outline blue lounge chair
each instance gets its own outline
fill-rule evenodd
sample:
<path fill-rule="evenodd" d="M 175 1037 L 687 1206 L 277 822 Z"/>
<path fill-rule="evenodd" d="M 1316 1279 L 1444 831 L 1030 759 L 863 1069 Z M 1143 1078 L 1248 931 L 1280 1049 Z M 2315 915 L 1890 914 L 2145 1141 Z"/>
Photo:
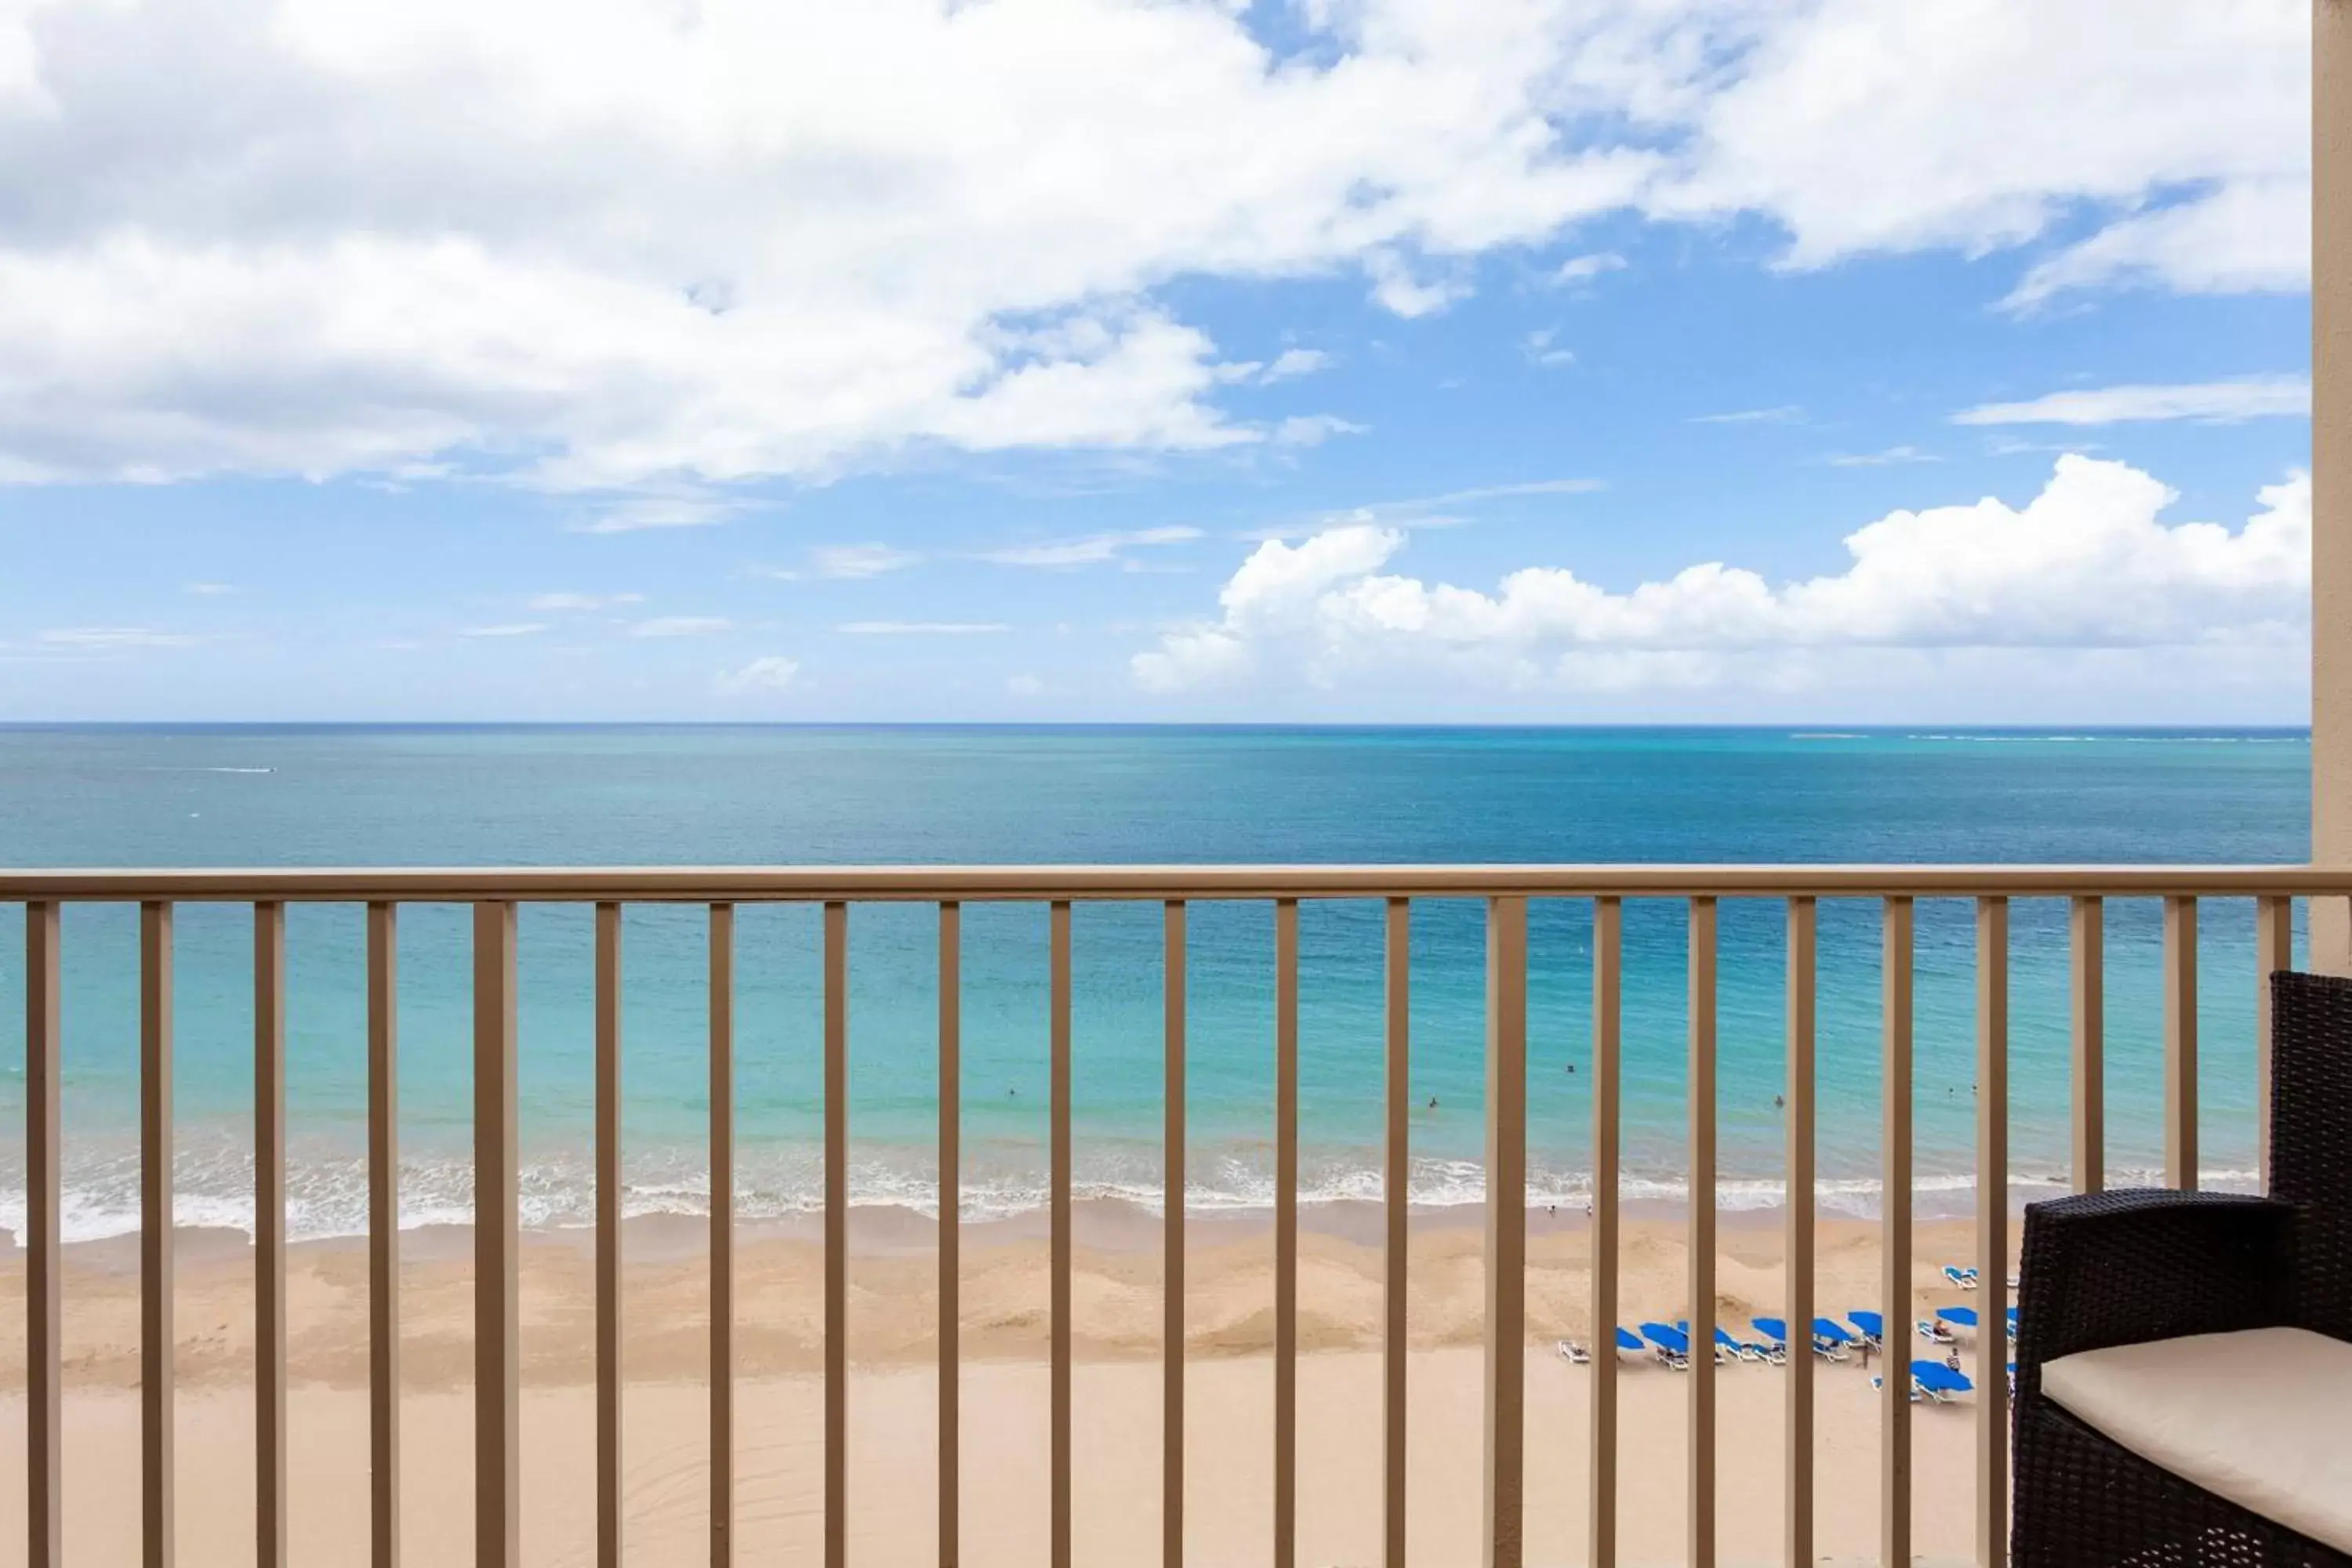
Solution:
<path fill-rule="evenodd" d="M 1851 1310 L 1846 1314 L 1848 1321 L 1861 1332 L 1865 1348 L 1874 1350 L 1882 1348 L 1884 1341 L 1884 1320 L 1880 1313 L 1864 1310 Z"/>
<path fill-rule="evenodd" d="M 2013 1342 L 2017 1338 L 2019 1315 L 2017 1307 L 2010 1306 L 2006 1312 L 2006 1324 L 2007 1337 Z"/>
<path fill-rule="evenodd" d="M 1639 1325 L 1639 1331 L 1654 1348 L 1657 1358 L 1662 1363 L 1678 1370 L 1687 1370 L 1690 1342 L 1686 1334 L 1668 1324 L 1646 1321 Z"/>
<path fill-rule="evenodd" d="M 1759 1317 L 1751 1319 L 1751 1324 L 1764 1338 L 1761 1346 L 1767 1360 L 1774 1364 L 1785 1364 L 1788 1355 L 1788 1338 L 1785 1321 L 1778 1318 Z"/>
<path fill-rule="evenodd" d="M 1965 1267 L 1948 1264 L 1942 1267 L 1942 1273 L 1948 1282 L 1956 1288 L 1969 1289 L 1979 1289 L 1981 1281 L 1979 1272 L 1973 1267 Z"/>
<path fill-rule="evenodd" d="M 1718 1324 L 1714 1331 L 1714 1357 L 1718 1365 L 1732 1360 L 1748 1359 L 1746 1347 Z M 1677 1320 L 1675 1327 L 1686 1336 L 1691 1332 L 1688 1320 Z"/>
<path fill-rule="evenodd" d="M 1973 1392 L 1973 1384 L 1966 1375 L 1940 1363 L 1927 1360 L 1916 1360 L 1910 1365 L 1915 1386 L 1934 1403 L 1947 1403 L 1955 1395 Z"/>
<path fill-rule="evenodd" d="M 1815 1317 L 1811 1326 L 1813 1351 L 1825 1359 L 1841 1362 L 1847 1359 L 1849 1346 L 1860 1343 L 1858 1337 L 1843 1326 L 1825 1317 Z"/>
<path fill-rule="evenodd" d="M 1957 1342 L 1951 1330 L 1939 1321 L 1933 1319 L 1916 1321 L 1914 1329 L 1921 1339 L 1929 1342 L 1941 1345 L 1949 1345 Z"/>

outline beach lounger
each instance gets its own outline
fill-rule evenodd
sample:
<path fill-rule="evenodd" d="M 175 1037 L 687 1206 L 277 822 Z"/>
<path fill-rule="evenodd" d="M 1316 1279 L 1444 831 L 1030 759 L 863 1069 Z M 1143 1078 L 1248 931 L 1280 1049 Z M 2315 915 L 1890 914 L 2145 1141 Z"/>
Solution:
<path fill-rule="evenodd" d="M 1777 1318 L 1759 1317 L 1750 1320 L 1752 1328 L 1764 1336 L 1763 1347 L 1768 1360 L 1774 1364 L 1785 1364 L 1788 1357 L 1788 1338 L 1785 1321 Z"/>
<path fill-rule="evenodd" d="M 1881 1313 L 1864 1310 L 1850 1310 L 1846 1315 L 1848 1321 L 1860 1331 L 1865 1349 L 1875 1351 L 1882 1349 L 1884 1342 L 1884 1321 Z"/>
<path fill-rule="evenodd" d="M 1571 1364 L 1588 1364 L 1591 1359 L 1591 1352 L 1586 1347 L 1568 1340 L 1562 1340 L 1557 1342 L 1557 1352 Z"/>
<path fill-rule="evenodd" d="M 1848 1359 L 1849 1348 L 1860 1342 L 1859 1338 L 1846 1328 L 1825 1317 L 1816 1317 L 1811 1323 L 1812 1347 L 1815 1353 L 1833 1362 L 1843 1362 Z"/>
<path fill-rule="evenodd" d="M 1654 1346 L 1658 1362 L 1675 1370 L 1688 1370 L 1689 1342 L 1687 1335 L 1681 1331 L 1664 1323 L 1645 1321 L 1639 1326 L 1639 1332 Z"/>
<path fill-rule="evenodd" d="M 1972 1267 L 1964 1267 L 1947 1264 L 1942 1267 L 1942 1273 L 1948 1282 L 1957 1288 L 1967 1289 L 1979 1289 L 1981 1281 L 1978 1269 Z"/>
<path fill-rule="evenodd" d="M 1947 1345 L 1956 1343 L 1956 1339 L 1951 1331 L 1942 1323 L 1934 1320 L 1919 1320 L 1914 1324 L 1919 1338 L 1933 1343 Z"/>
<path fill-rule="evenodd" d="M 1954 1396 L 1973 1392 L 1973 1384 L 1966 1375 L 1940 1363 L 1926 1360 L 1916 1360 L 1910 1365 L 1915 1386 L 1935 1404 L 1948 1403 Z"/>
<path fill-rule="evenodd" d="M 1748 1359 L 1746 1347 L 1719 1324 L 1714 1330 L 1714 1357 L 1717 1365 L 1725 1364 L 1732 1361 Z M 1690 1325 L 1686 1320 L 1677 1320 L 1676 1326 L 1686 1337 L 1690 1331 Z"/>

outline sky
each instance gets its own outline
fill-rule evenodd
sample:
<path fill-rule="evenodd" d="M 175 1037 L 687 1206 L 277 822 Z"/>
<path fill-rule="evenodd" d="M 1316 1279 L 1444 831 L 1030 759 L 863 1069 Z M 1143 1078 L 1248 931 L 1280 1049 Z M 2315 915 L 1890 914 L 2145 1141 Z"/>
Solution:
<path fill-rule="evenodd" d="M 2299 0 L 0 0 L 0 721 L 2304 722 L 2309 704 L 2309 10 Z"/>

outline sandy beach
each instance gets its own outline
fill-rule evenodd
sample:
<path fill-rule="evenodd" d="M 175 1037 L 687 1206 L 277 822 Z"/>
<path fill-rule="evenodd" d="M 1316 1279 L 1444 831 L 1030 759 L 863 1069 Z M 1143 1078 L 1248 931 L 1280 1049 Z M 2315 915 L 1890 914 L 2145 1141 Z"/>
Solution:
<path fill-rule="evenodd" d="M 1081 1207 L 1075 1284 L 1077 1550 L 1081 1562 L 1156 1561 L 1159 1528 L 1160 1225 L 1148 1212 L 1103 1203 Z M 934 1226 L 906 1210 L 856 1214 L 850 1289 L 852 1545 L 859 1563 L 922 1563 L 934 1551 Z M 961 1277 L 964 1560 L 1026 1568 L 1044 1557 L 1046 1524 L 1046 1260 L 1042 1225 L 1027 1218 L 966 1226 Z M 1188 1540 L 1193 1562 L 1262 1561 L 1271 1513 L 1272 1244 L 1262 1218 L 1196 1215 L 1188 1228 Z M 1365 1563 L 1378 1559 L 1380 1258 L 1372 1208 L 1329 1205 L 1305 1216 L 1300 1283 L 1302 1562 Z M 752 1561 L 819 1560 L 823 1253 L 809 1227 L 748 1229 L 738 1248 L 739 1544 Z M 631 1561 L 684 1564 L 705 1557 L 708 1279 L 699 1220 L 633 1221 L 625 1237 L 625 1444 Z M 1479 1532 L 1482 1244 L 1475 1210 L 1416 1215 L 1411 1262 L 1412 1531 L 1415 1563 L 1474 1563 Z M 249 1558 L 252 1407 L 250 1249 L 239 1233 L 182 1232 L 178 1289 L 180 1560 L 204 1565 Z M 366 1527 L 365 1254 L 354 1242 L 293 1247 L 289 1281 L 295 1561 L 363 1563 Z M 522 1263 L 526 1560 L 551 1565 L 593 1560 L 593 1259 L 583 1234 L 528 1236 Z M 68 1552 L 78 1563 L 134 1562 L 138 1415 L 135 1237 L 69 1247 L 66 1296 Z M 467 1232 L 430 1228 L 403 1237 L 404 1535 L 410 1562 L 458 1561 L 470 1541 L 471 1286 Z M 1528 1386 L 1529 1563 L 1582 1562 L 1590 1374 L 1553 1353 L 1557 1338 L 1588 1339 L 1589 1242 L 1580 1215 L 1530 1215 Z M 1621 1382 L 1621 1512 L 1627 1561 L 1669 1563 L 1683 1554 L 1686 1442 L 1685 1380 L 1656 1366 L 1628 1364 Z M 1728 1562 L 1778 1560 L 1785 1373 L 1741 1363 L 1718 1376 L 1722 1552 Z M 1822 1560 L 1865 1561 L 1876 1550 L 1876 1408 L 1860 1363 L 1821 1367 L 1817 1502 Z M 1915 1410 L 1916 1542 L 1923 1558 L 1964 1561 L 1970 1552 L 1972 1405 Z M 1728 1326 L 1780 1310 L 1780 1227 L 1759 1215 L 1727 1217 L 1718 1238 L 1718 1313 Z M 1626 1223 L 1620 1286 L 1624 1322 L 1684 1316 L 1684 1244 L 1677 1222 L 1648 1215 Z M 1823 1217 L 1816 1298 L 1825 1312 L 1875 1304 L 1878 1261 L 1874 1226 Z M 1968 1225 L 1931 1221 L 1916 1230 L 1914 1311 L 1978 1298 L 1949 1289 L 1937 1266 L 1969 1256 Z M 23 1389 L 22 1257 L 0 1260 L 0 1382 Z M 21 1393 L 0 1402 L 0 1474 L 22 1475 L 25 1415 Z M 0 1562 L 21 1561 L 23 1491 L 0 1488 Z"/>

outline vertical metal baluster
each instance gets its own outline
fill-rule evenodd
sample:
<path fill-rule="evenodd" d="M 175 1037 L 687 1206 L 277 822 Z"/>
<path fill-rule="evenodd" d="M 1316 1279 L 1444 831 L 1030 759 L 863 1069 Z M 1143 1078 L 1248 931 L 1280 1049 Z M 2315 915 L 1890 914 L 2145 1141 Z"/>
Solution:
<path fill-rule="evenodd" d="M 1296 1559 L 1297 1198 L 1298 1149 L 1298 909 L 1295 900 L 1279 900 L 1276 905 L 1276 1122 L 1274 1418 L 1273 1493 L 1275 1568 L 1292 1568 Z"/>
<path fill-rule="evenodd" d="M 709 1382 L 709 1553 L 711 1568 L 732 1568 L 734 1512 L 734 1073 L 733 989 L 735 910 L 732 904 L 713 903 L 709 910 L 708 1054 L 709 1087 L 710 1311 Z"/>
<path fill-rule="evenodd" d="M 1053 901 L 1049 912 L 1049 1293 L 1050 1343 L 1049 1426 L 1049 1561 L 1052 1568 L 1072 1568 L 1071 1321 L 1071 909 L 1067 901 Z"/>
<path fill-rule="evenodd" d="M 2168 1185 L 2185 1191 L 2196 1188 L 2199 1176 L 2198 957 L 2197 900 L 2175 895 L 2165 900 L 2163 926 L 2166 1163 Z"/>
<path fill-rule="evenodd" d="M 397 1108 L 396 905 L 372 901 L 366 915 L 366 980 L 368 1023 L 368 1207 L 370 1352 L 371 1568 L 396 1568 L 399 1557 L 399 1241 Z"/>
<path fill-rule="evenodd" d="M 285 947 L 283 904 L 257 901 L 254 907 L 256 1417 L 256 1552 L 258 1568 L 283 1568 L 287 1559 L 285 1184 Z"/>
<path fill-rule="evenodd" d="M 516 907 L 511 901 L 483 901 L 474 906 L 476 1562 L 477 1568 L 517 1568 L 520 1555 L 518 1234 Z"/>
<path fill-rule="evenodd" d="M 938 1409 L 937 1459 L 939 1553 L 940 1568 L 955 1568 L 960 1560 L 960 1468 L 961 1010 L 960 903 L 942 900 L 939 911 L 939 1072 Z"/>
<path fill-rule="evenodd" d="M 1185 1518 L 1186 1103 L 1187 909 L 1181 900 L 1168 900 L 1163 907 L 1163 1136 L 1164 1193 L 1163 1196 L 1162 1568 L 1182 1568 Z"/>
<path fill-rule="evenodd" d="M 1712 1568 L 1717 1554 L 1715 1327 L 1717 1130 L 1717 902 L 1711 897 L 1690 900 L 1688 974 L 1689 1258 L 1690 1301 L 1689 1355 L 1689 1431 L 1690 1453 L 1689 1554 L 1693 1568 Z"/>
<path fill-rule="evenodd" d="M 600 1568 L 619 1568 L 623 1540 L 622 1413 L 621 1056 L 621 905 L 607 901 L 596 905 L 594 920 L 594 1121 L 596 1285 L 597 1562 Z"/>
<path fill-rule="evenodd" d="M 1616 1333 L 1619 1291 L 1619 1171 L 1621 1156 L 1622 959 L 1622 904 L 1616 897 L 1595 900 L 1593 948 L 1592 1102 L 1593 1187 L 1591 1198 L 1592 1375 L 1590 1442 L 1591 1497 L 1589 1559 L 1592 1568 L 1614 1568 L 1617 1552 L 1618 1405 Z"/>
<path fill-rule="evenodd" d="M 2293 966 L 2292 899 L 2281 897 L 2263 897 L 2256 901 L 2256 1072 L 2257 1169 L 2263 1192 L 2270 1191 L 2270 1149 L 2272 1128 L 2273 1016 L 2271 986 L 2272 973 Z"/>
<path fill-rule="evenodd" d="M 825 1568 L 846 1568 L 847 1392 L 846 1369 L 847 1181 L 847 1016 L 848 1001 L 847 905 L 835 900 L 824 907 L 824 1059 L 825 1206 L 824 1536 Z"/>
<path fill-rule="evenodd" d="M 1911 1305 L 1912 1195 L 1914 904 L 1909 897 L 1888 897 L 1884 903 L 1883 1015 L 1882 1310 L 1888 1350 L 1881 1390 L 1881 1558 L 1884 1568 L 1908 1568 L 1911 1559 L 1911 1438 L 1906 1368 L 1899 1349 Z M 1792 1337 L 1801 1331 L 1810 1338 L 1810 1325 L 1791 1325 Z"/>
<path fill-rule="evenodd" d="M 2005 1365 L 2008 1259 L 2008 966 L 2009 902 L 2004 897 L 1980 897 L 1977 901 L 1977 1018 L 1978 1268 L 1986 1307 L 1979 1311 L 1977 1445 L 1978 1560 L 1982 1568 L 2002 1568 L 2007 1557 L 2008 1445 L 2010 1436 Z"/>
<path fill-rule="evenodd" d="M 1816 1187 L 1815 1065 L 1818 910 L 1812 897 L 1790 897 L 1787 906 L 1787 1184 L 1785 1204 L 1787 1289 L 1785 1308 L 1790 1326 L 1786 1429 L 1788 1449 L 1786 1560 L 1790 1568 L 1812 1568 L 1814 1558 L 1814 1359 L 1809 1350 L 1814 1296 Z"/>
<path fill-rule="evenodd" d="M 1524 1403 L 1528 900 L 1519 897 L 1496 897 L 1488 900 L 1486 1016 L 1486 1150 L 1485 1391 L 1485 1561 L 1488 1568 L 1519 1568 L 1524 1557 Z"/>
<path fill-rule="evenodd" d="M 142 905 L 142 992 L 141 1029 L 142 1202 L 141 1247 L 143 1568 L 169 1568 L 175 1557 L 175 1461 L 173 1376 L 173 910 L 170 903 L 151 901 Z"/>
<path fill-rule="evenodd" d="M 2104 1187 L 2104 905 L 2097 896 L 2077 896 L 2070 901 L 2072 1082 L 2074 1188 L 2078 1193 L 2095 1193 Z"/>
<path fill-rule="evenodd" d="M 61 1568 L 63 1559 L 61 1436 L 61 1279 L 59 1270 L 60 1172 L 59 1166 L 61 1034 L 59 906 L 52 901 L 26 904 L 26 1052 L 27 1447 L 28 1450 L 27 1568 Z"/>
<path fill-rule="evenodd" d="M 1385 998 L 1383 1216 L 1382 1443 L 1384 1568 L 1406 1568 L 1408 1402 L 1406 1374 L 1410 1186 L 1410 900 L 1392 897 L 1385 906 Z"/>

